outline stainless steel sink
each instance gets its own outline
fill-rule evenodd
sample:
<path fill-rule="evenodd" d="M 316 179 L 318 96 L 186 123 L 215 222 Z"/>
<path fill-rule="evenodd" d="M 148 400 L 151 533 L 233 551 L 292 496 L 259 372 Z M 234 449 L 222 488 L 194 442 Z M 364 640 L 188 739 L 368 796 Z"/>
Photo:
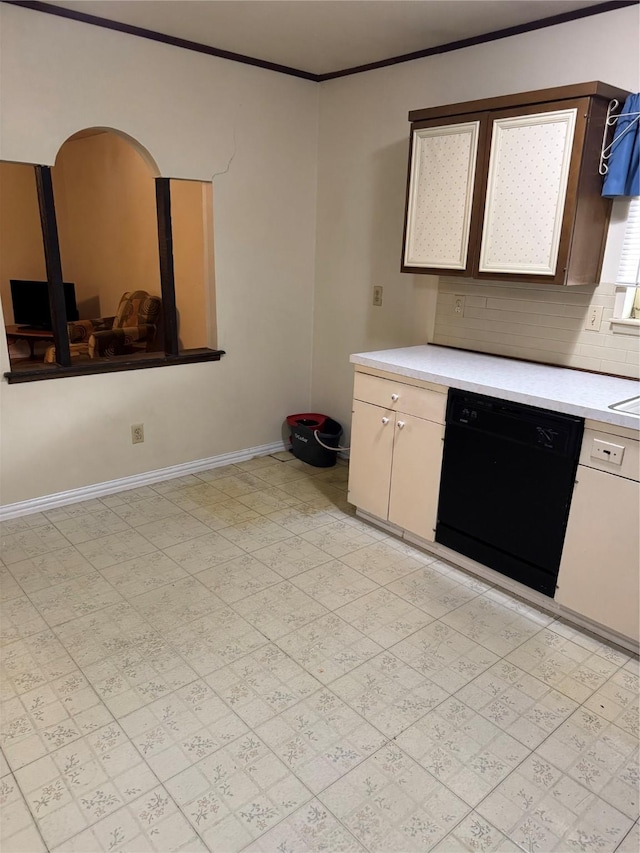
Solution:
<path fill-rule="evenodd" d="M 640 395 L 632 398 L 618 402 L 609 406 L 610 409 L 624 412 L 630 414 L 640 416 Z"/>

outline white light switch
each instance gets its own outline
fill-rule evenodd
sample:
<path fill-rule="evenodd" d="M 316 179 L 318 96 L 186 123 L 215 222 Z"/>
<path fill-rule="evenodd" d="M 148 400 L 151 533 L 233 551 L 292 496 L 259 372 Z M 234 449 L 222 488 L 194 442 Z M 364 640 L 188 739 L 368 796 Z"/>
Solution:
<path fill-rule="evenodd" d="M 586 330 L 599 331 L 601 327 L 603 312 L 603 306 L 590 306 L 589 310 L 585 319 L 584 327 Z"/>
<path fill-rule="evenodd" d="M 593 439 L 591 451 L 591 457 L 599 459 L 608 462 L 614 465 L 621 465 L 624 453 L 624 446 L 615 444 L 598 439 Z"/>

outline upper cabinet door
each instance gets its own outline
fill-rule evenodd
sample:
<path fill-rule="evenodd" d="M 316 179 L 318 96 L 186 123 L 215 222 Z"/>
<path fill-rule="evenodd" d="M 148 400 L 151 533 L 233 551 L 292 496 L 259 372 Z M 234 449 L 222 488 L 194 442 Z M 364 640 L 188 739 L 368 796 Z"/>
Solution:
<path fill-rule="evenodd" d="M 405 232 L 405 244 L 403 267 L 404 271 L 433 269 L 435 273 L 444 269 L 464 272 L 470 268 L 469 248 L 481 125 L 479 120 L 414 128 L 412 138 Z"/>
<path fill-rule="evenodd" d="M 601 197 L 600 155 L 607 128 L 608 109 L 612 98 L 622 104 L 628 93 L 597 81 L 418 110 L 409 112 L 412 129 L 402 267 L 403 272 L 469 277 L 479 280 L 499 280 L 561 285 L 593 285 L 599 281 L 612 200 Z"/>
<path fill-rule="evenodd" d="M 552 279 L 556 276 L 575 134 L 578 108 L 569 108 L 493 119 L 484 218 L 478 272 L 483 273 L 548 276 Z"/>

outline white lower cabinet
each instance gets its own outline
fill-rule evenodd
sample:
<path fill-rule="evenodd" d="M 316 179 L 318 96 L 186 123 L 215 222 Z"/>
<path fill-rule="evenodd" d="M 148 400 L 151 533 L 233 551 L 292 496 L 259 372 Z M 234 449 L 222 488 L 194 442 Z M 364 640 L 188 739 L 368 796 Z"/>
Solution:
<path fill-rule="evenodd" d="M 349 501 L 362 510 L 380 519 L 391 523 L 428 541 L 433 541 L 437 509 L 444 430 L 444 413 L 446 405 L 446 388 L 441 392 L 410 386 L 385 378 L 356 374 L 355 395 L 353 406 L 349 476 Z"/>
<path fill-rule="evenodd" d="M 381 519 L 388 519 L 389 496 L 395 422 L 395 412 L 354 399 L 352 414 L 348 496 L 349 501 L 361 509 Z"/>
<path fill-rule="evenodd" d="M 578 468 L 557 584 L 555 601 L 572 611 L 637 642 L 640 638 L 640 546 L 638 525 L 640 516 L 640 487 L 638 481 L 638 441 L 585 430 L 581 463 Z M 617 468 L 610 463 L 599 464 L 591 455 L 594 440 L 610 442 L 624 448 L 623 469 Z"/>
<path fill-rule="evenodd" d="M 640 515 L 640 443 L 631 430 L 622 428 L 622 435 L 603 430 L 618 429 L 588 421 L 585 430 L 554 599 L 564 613 L 584 618 L 605 636 L 625 638 L 637 644 L 640 639 L 640 542 L 638 526 Z M 440 546 L 434 540 L 439 496 L 447 391 L 445 386 L 408 385 L 388 375 L 355 373 L 348 500 L 364 513 L 423 540 L 438 555 Z M 622 464 L 607 461 L 607 452 L 618 456 Z M 461 567 L 474 571 L 467 560 Z M 456 562 L 451 551 L 445 557 Z"/>
<path fill-rule="evenodd" d="M 434 541 L 443 447 L 444 426 L 408 415 L 396 415 L 396 424 L 391 475 L 388 520 L 394 524 L 429 541 Z"/>

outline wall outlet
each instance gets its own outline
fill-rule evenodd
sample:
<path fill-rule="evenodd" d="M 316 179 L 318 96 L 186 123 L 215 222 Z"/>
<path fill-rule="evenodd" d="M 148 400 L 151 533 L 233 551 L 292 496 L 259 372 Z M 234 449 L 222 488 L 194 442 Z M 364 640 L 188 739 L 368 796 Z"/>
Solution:
<path fill-rule="evenodd" d="M 587 330 L 598 331 L 600 330 L 603 313 L 603 306 L 590 306 L 586 316 L 584 328 Z"/>
<path fill-rule="evenodd" d="M 591 457 L 599 459 L 608 462 L 614 465 L 621 465 L 625 448 L 620 445 L 598 439 L 593 439 L 591 451 Z"/>
<path fill-rule="evenodd" d="M 463 295 L 454 295 L 454 313 L 460 317 L 464 316 L 465 296 Z"/>
<path fill-rule="evenodd" d="M 132 444 L 143 443 L 144 441 L 144 424 L 135 424 L 131 426 L 131 436 Z"/>
<path fill-rule="evenodd" d="M 373 286 L 373 298 L 372 302 L 373 306 L 378 307 L 382 306 L 383 296 L 383 286 Z"/>

